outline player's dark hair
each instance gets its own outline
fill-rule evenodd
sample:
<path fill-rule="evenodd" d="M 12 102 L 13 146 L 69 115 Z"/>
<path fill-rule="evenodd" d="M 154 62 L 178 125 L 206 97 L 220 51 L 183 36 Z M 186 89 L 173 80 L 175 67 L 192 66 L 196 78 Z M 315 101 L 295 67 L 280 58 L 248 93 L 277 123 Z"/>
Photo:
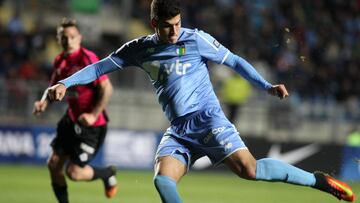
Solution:
<path fill-rule="evenodd" d="M 62 19 L 60 23 L 57 27 L 57 32 L 58 34 L 64 30 L 65 28 L 70 27 L 77 27 L 75 28 L 79 29 L 78 26 L 78 25 L 75 19 L 70 19 L 65 17 L 63 18 Z"/>
<path fill-rule="evenodd" d="M 180 0 L 153 0 L 151 4 L 151 13 L 150 15 L 151 19 L 158 20 L 166 20 L 174 17 L 181 13 L 181 9 Z"/>

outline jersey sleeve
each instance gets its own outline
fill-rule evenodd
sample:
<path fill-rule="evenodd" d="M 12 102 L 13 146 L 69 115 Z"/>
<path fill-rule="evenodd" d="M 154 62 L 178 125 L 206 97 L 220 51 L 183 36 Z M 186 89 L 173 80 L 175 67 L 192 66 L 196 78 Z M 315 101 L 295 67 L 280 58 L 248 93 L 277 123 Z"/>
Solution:
<path fill-rule="evenodd" d="M 116 51 L 111 54 L 110 54 L 108 58 L 120 69 L 124 69 L 126 67 L 133 66 L 137 66 L 137 64 L 135 58 L 134 58 L 136 54 L 133 50 L 132 46 L 138 41 L 134 40 L 125 44 Z"/>
<path fill-rule="evenodd" d="M 267 90 L 273 86 L 261 76 L 252 65 L 242 58 L 234 54 L 221 44 L 213 37 L 209 34 L 202 31 L 197 31 L 197 43 L 200 55 L 203 57 L 213 61 L 217 63 L 226 65 L 234 70 L 246 79 L 252 84 L 262 89 Z"/>
<path fill-rule="evenodd" d="M 270 83 L 261 76 L 256 70 L 253 66 L 244 59 L 236 55 L 231 52 L 229 52 L 225 58 L 224 62 L 224 66 L 225 65 L 231 68 L 247 80 L 253 85 L 261 89 L 266 90 L 270 89 L 273 85 Z"/>
<path fill-rule="evenodd" d="M 89 83 L 95 80 L 101 76 L 119 69 L 110 59 L 111 58 L 107 57 L 95 63 L 89 65 L 70 76 L 64 79 L 59 81 L 58 83 L 62 83 L 67 88 L 76 85 L 84 85 Z"/>
<path fill-rule="evenodd" d="M 197 35 L 196 39 L 199 53 L 202 57 L 220 64 L 224 63 L 226 57 L 229 52 L 229 50 L 221 44 L 213 37 L 209 34 L 202 31 L 195 30 L 195 34 Z"/>
<path fill-rule="evenodd" d="M 109 79 L 107 75 L 107 74 L 103 75 L 102 75 L 93 82 L 94 87 L 95 86 L 99 85 L 102 81 L 107 80 Z"/>
<path fill-rule="evenodd" d="M 89 65 L 95 63 L 99 61 L 99 59 L 98 57 L 95 53 L 91 52 L 92 53 L 88 54 L 88 58 L 90 63 L 88 64 L 85 65 Z M 93 85 L 96 86 L 100 84 L 100 82 L 105 80 L 109 79 L 107 75 L 108 74 L 103 74 L 105 75 L 102 75 L 94 81 L 93 80 Z"/>

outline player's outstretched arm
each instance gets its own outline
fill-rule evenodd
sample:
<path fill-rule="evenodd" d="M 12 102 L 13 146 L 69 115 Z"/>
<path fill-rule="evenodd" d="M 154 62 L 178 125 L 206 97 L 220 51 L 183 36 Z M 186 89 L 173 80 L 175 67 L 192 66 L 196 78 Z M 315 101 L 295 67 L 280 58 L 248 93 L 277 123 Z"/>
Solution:
<path fill-rule="evenodd" d="M 289 96 L 289 95 L 286 88 L 283 84 L 272 85 L 261 76 L 252 65 L 242 58 L 230 52 L 229 52 L 228 56 L 224 62 L 226 62 L 223 64 L 227 65 L 232 68 L 246 79 L 252 84 L 265 90 L 271 95 L 279 97 L 281 99 L 283 99 Z"/>
<path fill-rule="evenodd" d="M 253 85 L 260 88 L 260 89 L 267 90 L 271 89 L 273 86 L 260 75 L 253 66 L 244 59 L 228 51 L 228 55 L 225 61 L 224 60 L 224 65 L 226 65 L 230 67 L 247 80 Z"/>
<path fill-rule="evenodd" d="M 101 76 L 102 75 L 119 69 L 112 61 L 109 57 L 107 57 L 95 63 L 89 65 L 70 76 L 64 79 L 59 81 L 59 83 L 63 84 L 66 88 L 77 85 L 85 85 L 95 80 Z"/>
<path fill-rule="evenodd" d="M 64 84 L 60 83 L 54 85 L 49 88 L 48 89 L 48 100 L 51 101 L 61 101 L 65 95 L 66 91 L 67 88 L 66 88 Z"/>
<path fill-rule="evenodd" d="M 286 85 L 280 84 L 276 85 L 274 85 L 270 88 L 268 89 L 268 93 L 271 95 L 279 97 L 281 99 L 283 99 L 289 96 L 288 92 L 285 86 Z"/>

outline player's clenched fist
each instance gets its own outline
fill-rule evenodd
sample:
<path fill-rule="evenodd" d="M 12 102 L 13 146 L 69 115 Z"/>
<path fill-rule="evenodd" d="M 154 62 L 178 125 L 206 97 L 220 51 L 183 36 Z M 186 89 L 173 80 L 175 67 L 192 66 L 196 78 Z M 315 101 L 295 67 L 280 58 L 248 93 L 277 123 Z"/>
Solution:
<path fill-rule="evenodd" d="M 48 99 L 51 101 L 61 101 L 65 95 L 66 91 L 66 87 L 63 84 L 59 83 L 58 84 L 51 86 L 53 87 L 48 88 Z"/>
<path fill-rule="evenodd" d="M 274 96 L 276 96 L 280 98 L 281 99 L 288 97 L 289 95 L 286 88 L 283 84 L 279 84 L 277 85 L 273 85 L 268 91 L 268 93 Z"/>

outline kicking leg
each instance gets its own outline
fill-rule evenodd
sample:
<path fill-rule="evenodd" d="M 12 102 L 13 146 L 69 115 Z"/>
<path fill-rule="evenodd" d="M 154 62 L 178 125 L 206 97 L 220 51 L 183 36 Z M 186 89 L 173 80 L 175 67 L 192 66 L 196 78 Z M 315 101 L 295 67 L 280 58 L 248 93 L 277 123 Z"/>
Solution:
<path fill-rule="evenodd" d="M 116 170 L 115 166 L 111 166 L 104 168 L 93 167 L 89 165 L 86 165 L 82 167 L 74 163 L 70 162 L 67 167 L 66 171 L 69 178 L 74 181 L 90 181 L 95 180 L 101 178 L 104 184 L 106 197 L 110 198 L 114 197 L 117 191 Z"/>
<path fill-rule="evenodd" d="M 50 173 L 50 176 L 53 190 L 56 197 L 59 203 L 67 203 L 69 202 L 68 197 L 67 186 L 65 177 L 63 172 L 63 168 L 64 164 L 67 159 L 67 157 L 58 155 L 54 152 L 53 151 L 47 162 L 48 169 Z"/>
<path fill-rule="evenodd" d="M 273 181 L 271 182 L 279 181 L 299 185 L 306 186 L 310 186 L 332 194 L 338 198 L 349 201 L 354 201 L 354 195 L 349 186 L 329 176 L 321 175 L 318 173 L 313 174 L 303 170 L 281 161 L 275 159 L 267 158 L 256 161 L 248 150 L 238 150 L 226 159 L 225 160 L 225 164 L 234 172 L 241 177 L 252 180 Z M 330 184 L 331 180 L 337 183 Z"/>
<path fill-rule="evenodd" d="M 154 183 L 163 203 L 181 203 L 182 201 L 178 193 L 176 188 L 177 184 L 185 173 L 186 173 L 187 169 L 186 165 L 185 165 L 180 161 L 173 157 L 169 156 L 164 156 L 166 157 L 161 157 L 157 159 L 155 166 L 155 172 Z"/>

